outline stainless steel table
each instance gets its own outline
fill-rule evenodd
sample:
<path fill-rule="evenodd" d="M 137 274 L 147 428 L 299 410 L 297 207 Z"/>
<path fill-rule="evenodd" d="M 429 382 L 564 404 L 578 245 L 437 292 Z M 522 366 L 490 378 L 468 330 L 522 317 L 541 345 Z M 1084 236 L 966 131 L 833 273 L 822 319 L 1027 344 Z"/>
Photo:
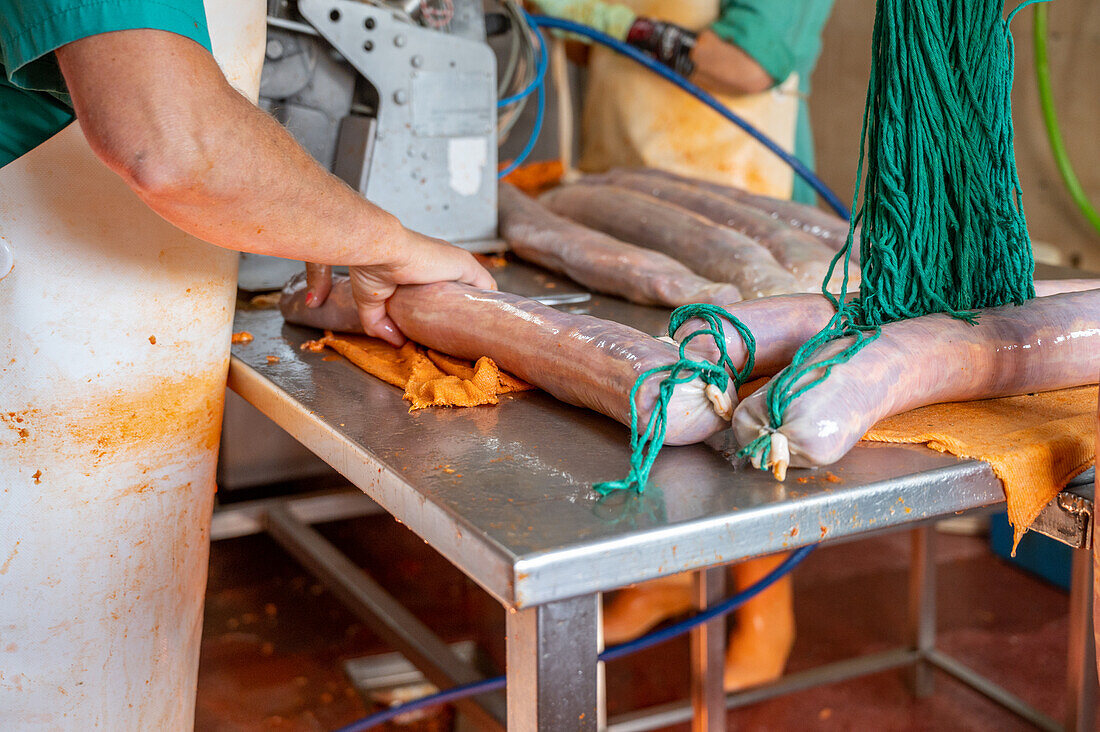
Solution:
<path fill-rule="evenodd" d="M 699 446 L 664 449 L 653 472 L 650 490 L 641 496 L 618 494 L 602 499 L 590 489 L 593 482 L 623 476 L 629 457 L 627 429 L 601 415 L 565 405 L 537 391 L 508 397 L 497 407 L 409 412 L 399 390 L 370 377 L 345 360 L 298 349 L 317 332 L 284 324 L 276 310 L 239 310 L 234 330 L 251 332 L 253 342 L 234 346 L 229 386 L 305 445 L 507 607 L 507 720 L 510 730 L 595 730 L 601 723 L 597 699 L 598 593 L 671 574 L 695 570 L 701 602 L 719 594 L 721 574 L 707 570 L 751 557 L 892 529 L 920 527 L 914 535 L 916 567 L 911 647 L 846 668 L 848 675 L 917 662 L 935 664 L 934 629 L 929 623 L 931 566 L 929 520 L 1003 502 L 1003 489 L 986 464 L 941 455 L 921 447 L 862 444 L 827 471 L 793 471 L 784 484 L 739 463 L 729 431 Z M 722 633 L 704 626 L 694 637 L 695 712 L 701 728 L 722 729 L 727 700 L 721 693 Z M 667 322 L 667 312 L 599 296 L 563 307 L 625 322 L 657 335 Z M 502 289 L 569 302 L 577 287 L 540 271 L 514 264 L 496 272 Z M 317 566 L 325 547 L 301 548 L 319 537 L 284 510 L 268 516 L 268 529 L 301 557 Z M 453 683 L 477 678 L 469 669 L 458 667 L 442 647 L 411 648 L 411 656 L 434 671 L 433 679 Z M 487 724 L 503 715 L 500 699 L 470 709 Z M 650 729 L 634 717 L 619 722 L 619 729 Z M 665 709 L 663 721 L 683 718 L 684 709 Z M 395 631 L 399 646 L 408 651 L 414 640 Z M 345 587 L 363 582 L 344 576 Z"/>

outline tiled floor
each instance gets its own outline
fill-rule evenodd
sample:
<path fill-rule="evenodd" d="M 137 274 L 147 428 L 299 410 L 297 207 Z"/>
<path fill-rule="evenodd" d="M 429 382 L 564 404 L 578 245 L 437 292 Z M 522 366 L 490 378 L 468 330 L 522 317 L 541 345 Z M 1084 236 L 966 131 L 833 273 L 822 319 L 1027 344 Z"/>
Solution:
<path fill-rule="evenodd" d="M 263 536 L 217 542 L 212 550 L 196 719 L 201 732 L 235 732 L 249 730 L 332 730 L 361 716 L 367 711 L 343 675 L 341 660 L 384 650 L 384 645 L 275 544 Z M 1062 715 L 1066 646 L 1067 595 L 1020 572 L 989 553 L 983 539 L 942 535 L 938 536 L 940 647 L 1057 718 Z M 791 671 L 900 644 L 905 613 L 908 536 L 901 534 L 820 549 L 798 569 L 795 580 L 799 634 L 789 667 Z M 935 696 L 917 701 L 908 694 L 901 670 L 816 689 L 730 713 L 730 727 L 745 730 L 1012 730 L 1029 728 L 1004 710 L 946 677 L 938 677 Z M 494 602 L 408 531 L 386 517 L 372 517 L 325 526 L 322 531 L 447 640 L 476 639 L 496 664 L 503 662 L 503 612 Z M 611 713 L 685 697 L 687 690 L 687 641 L 671 643 L 609 666 L 609 705 Z"/>

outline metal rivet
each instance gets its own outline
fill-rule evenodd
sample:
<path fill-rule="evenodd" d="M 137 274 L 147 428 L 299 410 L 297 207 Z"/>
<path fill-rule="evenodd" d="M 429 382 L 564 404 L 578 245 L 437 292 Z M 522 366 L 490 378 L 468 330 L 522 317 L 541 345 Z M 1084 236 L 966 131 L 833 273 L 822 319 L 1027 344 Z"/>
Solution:
<path fill-rule="evenodd" d="M 423 65 L 424 61 L 423 57 L 419 55 L 414 55 L 411 60 L 411 63 L 414 68 L 419 68 Z"/>
<path fill-rule="evenodd" d="M 364 51 L 368 52 L 372 51 L 374 46 L 372 41 L 368 40 L 363 45 L 363 47 Z"/>
<path fill-rule="evenodd" d="M 369 17 L 364 20 L 364 25 L 367 30 L 372 30 L 375 28 L 376 22 L 373 17 Z"/>
<path fill-rule="evenodd" d="M 284 47 L 281 41 L 273 38 L 267 41 L 265 52 L 266 58 L 270 60 L 278 60 L 284 55 L 285 51 Z"/>
<path fill-rule="evenodd" d="M 405 104 L 408 100 L 407 93 L 403 90 L 399 90 L 395 92 L 393 97 L 395 102 L 400 105 Z"/>
<path fill-rule="evenodd" d="M 399 48 L 406 46 L 407 38 L 402 34 L 400 34 L 394 37 L 394 45 Z"/>
<path fill-rule="evenodd" d="M 332 22 L 336 22 L 340 20 L 341 14 L 339 10 L 334 8 L 329 12 L 329 17 Z"/>

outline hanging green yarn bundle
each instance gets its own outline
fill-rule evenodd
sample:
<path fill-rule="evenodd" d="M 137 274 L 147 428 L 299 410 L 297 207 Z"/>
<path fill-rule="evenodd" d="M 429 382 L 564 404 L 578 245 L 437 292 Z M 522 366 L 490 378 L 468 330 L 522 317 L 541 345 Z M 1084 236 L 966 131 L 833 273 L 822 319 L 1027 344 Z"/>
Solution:
<path fill-rule="evenodd" d="M 882 324 L 939 312 L 975 322 L 974 309 L 1021 303 L 1033 297 L 1034 260 L 1022 204 L 1022 194 L 1014 155 L 1011 110 L 1014 53 L 1009 24 L 1017 11 L 1037 0 L 1023 3 L 1005 20 L 1000 0 L 878 0 L 872 45 L 872 66 L 864 114 L 857 182 L 864 193 L 847 242 L 828 273 L 843 259 L 845 294 L 855 229 L 860 225 L 861 278 L 860 298 L 830 297 L 838 311 L 828 326 L 801 347 L 788 367 L 769 383 L 767 400 L 770 428 L 740 451 L 765 470 L 771 465 L 772 434 L 782 426 L 787 409 L 799 396 L 827 379 L 833 367 L 848 360 L 876 338 Z M 824 359 L 817 357 L 824 346 L 841 338 L 850 340 L 843 350 Z"/>
<path fill-rule="evenodd" d="M 866 167 L 861 222 L 862 283 L 858 311 L 862 324 L 877 325 L 936 312 L 961 315 L 968 310 L 1022 302 L 1034 296 L 1032 281 L 1034 263 L 1023 210 L 1013 144 L 1011 93 L 1014 69 L 1013 45 L 1001 0 L 878 0 L 872 51 L 872 66 L 864 117 Z"/>

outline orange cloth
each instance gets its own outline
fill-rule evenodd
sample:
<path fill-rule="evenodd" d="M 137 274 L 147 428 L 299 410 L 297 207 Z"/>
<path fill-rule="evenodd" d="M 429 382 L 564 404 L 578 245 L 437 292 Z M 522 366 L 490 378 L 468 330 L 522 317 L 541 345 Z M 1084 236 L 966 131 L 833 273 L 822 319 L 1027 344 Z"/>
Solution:
<path fill-rule="evenodd" d="M 559 184 L 564 174 L 564 166 L 561 160 L 549 160 L 530 163 L 518 168 L 502 180 L 507 183 L 511 184 L 530 196 L 535 196 Z"/>
<path fill-rule="evenodd" d="M 410 342 L 399 348 L 369 337 L 327 332 L 325 337 L 316 342 L 335 350 L 360 368 L 386 382 L 404 389 L 404 399 L 411 404 L 410 411 L 430 407 L 469 407 L 497 403 L 500 395 L 533 389 L 530 385 L 500 370 L 490 358 L 482 357 L 474 364 L 427 349 Z"/>
<path fill-rule="evenodd" d="M 1014 528 L 1017 542 L 1042 510 L 1068 482 L 1096 462 L 1096 408 L 1099 390 L 1095 385 L 1038 394 L 961 403 L 931 405 L 885 419 L 874 426 L 863 439 L 872 441 L 902 443 L 926 443 L 928 447 L 962 457 L 979 459 L 989 463 L 1004 485 L 1008 508 L 1008 517 Z"/>

